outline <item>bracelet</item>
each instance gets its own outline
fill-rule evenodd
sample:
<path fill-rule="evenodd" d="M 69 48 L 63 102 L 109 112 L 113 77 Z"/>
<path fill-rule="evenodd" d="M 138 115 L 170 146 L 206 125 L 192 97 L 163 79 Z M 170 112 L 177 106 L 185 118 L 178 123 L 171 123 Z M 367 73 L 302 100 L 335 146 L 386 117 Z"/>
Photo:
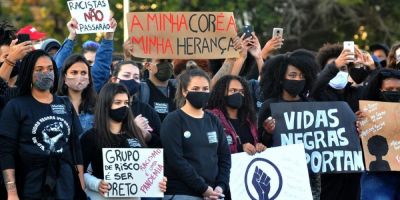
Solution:
<path fill-rule="evenodd" d="M 6 185 L 13 184 L 15 184 L 15 182 L 11 181 L 9 182 L 7 182 Z"/>
<path fill-rule="evenodd" d="M 11 61 L 7 58 L 5 58 L 4 61 L 6 63 L 9 65 L 14 67 L 16 64 L 16 63 Z"/>

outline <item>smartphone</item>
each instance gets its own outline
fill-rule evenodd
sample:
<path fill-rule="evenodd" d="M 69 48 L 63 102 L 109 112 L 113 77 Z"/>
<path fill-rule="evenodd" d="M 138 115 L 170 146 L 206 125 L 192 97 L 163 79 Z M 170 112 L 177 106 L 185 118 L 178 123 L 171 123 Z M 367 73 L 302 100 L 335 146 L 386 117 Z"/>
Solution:
<path fill-rule="evenodd" d="M 17 44 L 27 41 L 31 40 L 30 39 L 30 35 L 28 34 L 18 34 L 17 36 L 18 42 L 17 40 Z"/>
<path fill-rule="evenodd" d="M 283 28 L 273 28 L 273 32 L 272 36 L 275 37 L 281 36 L 279 37 L 283 38 Z"/>
<path fill-rule="evenodd" d="M 252 37 L 252 32 L 254 31 L 252 26 L 250 25 L 245 25 L 242 30 L 243 33 L 245 34 L 244 39 L 249 38 L 247 37 Z"/>
<path fill-rule="evenodd" d="M 354 60 L 355 60 L 355 54 L 354 56 L 355 52 L 355 48 L 354 41 L 344 41 L 343 44 L 343 49 L 347 49 L 351 51 L 349 52 L 353 52 L 351 53 L 354 54 L 348 57 Z"/>
<path fill-rule="evenodd" d="M 273 28 L 273 31 L 272 36 L 275 37 L 279 37 L 283 38 L 283 28 Z M 281 45 L 280 44 L 279 48 L 283 47 Z"/>

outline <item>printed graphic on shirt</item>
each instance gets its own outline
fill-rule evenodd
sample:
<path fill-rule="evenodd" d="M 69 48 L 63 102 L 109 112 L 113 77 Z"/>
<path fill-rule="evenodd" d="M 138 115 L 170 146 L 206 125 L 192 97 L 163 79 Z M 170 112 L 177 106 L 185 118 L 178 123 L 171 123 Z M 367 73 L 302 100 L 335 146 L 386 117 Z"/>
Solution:
<path fill-rule="evenodd" d="M 53 114 L 61 115 L 66 114 L 66 110 L 65 105 L 61 104 L 54 104 L 52 105 L 51 106 L 51 107 Z"/>
<path fill-rule="evenodd" d="M 233 144 L 233 140 L 231 135 L 227 135 L 226 137 L 227 139 L 228 145 L 232 145 Z"/>
<path fill-rule="evenodd" d="M 157 113 L 163 114 L 167 114 L 169 110 L 168 107 L 168 103 L 162 103 L 154 102 L 154 108 Z"/>
<path fill-rule="evenodd" d="M 207 133 L 208 137 L 209 144 L 216 143 L 218 143 L 217 134 L 214 130 L 213 132 L 209 132 Z"/>
<path fill-rule="evenodd" d="M 191 137 L 191 132 L 189 131 L 185 131 L 184 133 L 184 137 L 188 139 L 189 138 Z"/>
<path fill-rule="evenodd" d="M 132 148 L 142 147 L 139 141 L 135 138 L 131 139 L 127 139 L 128 145 Z"/>
<path fill-rule="evenodd" d="M 63 149 L 62 147 L 66 144 L 68 140 L 68 136 L 70 135 L 70 127 L 68 123 L 62 118 L 54 116 L 48 116 L 40 119 L 36 122 L 32 130 L 33 137 L 32 138 L 33 143 L 37 145 L 41 150 L 48 153 L 53 152 L 62 153 Z"/>

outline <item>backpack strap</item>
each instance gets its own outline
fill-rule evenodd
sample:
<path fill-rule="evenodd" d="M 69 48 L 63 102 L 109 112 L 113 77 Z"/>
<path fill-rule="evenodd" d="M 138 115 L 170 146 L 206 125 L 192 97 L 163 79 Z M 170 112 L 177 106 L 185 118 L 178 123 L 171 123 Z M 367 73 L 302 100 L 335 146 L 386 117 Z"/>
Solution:
<path fill-rule="evenodd" d="M 148 82 L 143 81 L 140 83 L 140 87 L 139 100 L 144 103 L 148 103 L 150 98 L 150 89 L 147 83 Z"/>

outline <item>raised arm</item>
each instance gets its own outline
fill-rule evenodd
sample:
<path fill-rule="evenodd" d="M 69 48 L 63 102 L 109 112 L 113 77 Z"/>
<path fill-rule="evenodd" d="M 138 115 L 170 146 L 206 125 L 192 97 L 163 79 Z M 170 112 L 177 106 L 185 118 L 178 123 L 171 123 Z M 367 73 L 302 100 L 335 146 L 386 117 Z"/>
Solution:
<path fill-rule="evenodd" d="M 108 80 L 110 76 L 110 68 L 112 61 L 113 43 L 114 33 L 115 29 L 117 26 L 116 20 L 113 18 L 110 19 L 110 24 L 113 29 L 113 31 L 111 32 L 107 32 L 104 37 L 99 48 L 96 53 L 95 61 L 91 69 L 94 86 L 97 92 L 99 92 L 102 87 Z"/>
<path fill-rule="evenodd" d="M 73 49 L 75 44 L 76 34 L 76 30 L 78 26 L 78 21 L 77 23 L 76 19 L 72 18 L 67 24 L 67 26 L 69 33 L 68 37 L 65 39 L 62 45 L 59 50 L 58 50 L 54 56 L 54 59 L 56 63 L 58 70 L 58 71 L 61 75 L 61 69 L 63 65 L 65 60 L 73 53 Z"/>

